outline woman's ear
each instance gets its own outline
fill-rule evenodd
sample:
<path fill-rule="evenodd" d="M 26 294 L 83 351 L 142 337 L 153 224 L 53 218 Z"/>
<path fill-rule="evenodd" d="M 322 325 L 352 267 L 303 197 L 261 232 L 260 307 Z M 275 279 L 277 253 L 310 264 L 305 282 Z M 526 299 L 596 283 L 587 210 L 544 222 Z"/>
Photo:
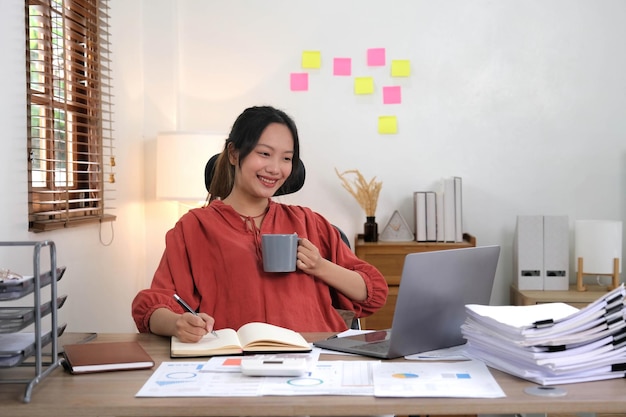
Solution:
<path fill-rule="evenodd" d="M 227 149 L 229 161 L 231 165 L 236 166 L 237 166 L 238 162 L 238 151 L 234 149 L 232 143 L 229 143 Z"/>

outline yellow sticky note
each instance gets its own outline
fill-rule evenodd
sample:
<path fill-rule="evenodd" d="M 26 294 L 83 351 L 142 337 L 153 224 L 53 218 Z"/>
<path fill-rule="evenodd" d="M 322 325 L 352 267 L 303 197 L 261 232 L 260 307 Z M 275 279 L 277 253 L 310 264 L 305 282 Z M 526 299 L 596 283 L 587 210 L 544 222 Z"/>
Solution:
<path fill-rule="evenodd" d="M 321 68 L 321 51 L 303 51 L 302 56 L 302 68 L 309 69 L 317 69 Z"/>
<path fill-rule="evenodd" d="M 355 77 L 354 82 L 354 90 L 355 94 L 374 94 L 374 81 L 372 77 Z"/>
<path fill-rule="evenodd" d="M 406 77 L 410 76 L 410 60 L 392 60 L 391 67 L 391 77 Z"/>
<path fill-rule="evenodd" d="M 378 121 L 378 132 L 382 134 L 397 134 L 397 116 L 379 116 Z"/>

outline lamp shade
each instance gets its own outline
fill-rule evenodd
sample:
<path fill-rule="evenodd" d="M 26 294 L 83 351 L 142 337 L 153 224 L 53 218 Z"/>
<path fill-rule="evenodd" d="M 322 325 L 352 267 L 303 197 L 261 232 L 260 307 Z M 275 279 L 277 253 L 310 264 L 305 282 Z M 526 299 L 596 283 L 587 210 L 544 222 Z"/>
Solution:
<path fill-rule="evenodd" d="M 156 198 L 177 201 L 201 201 L 205 199 L 207 194 L 204 182 L 204 169 L 207 162 L 213 155 L 222 152 L 227 135 L 223 134 L 196 132 L 164 132 L 157 135 L 156 187 Z"/>
<path fill-rule="evenodd" d="M 575 223 L 575 253 L 576 259 L 583 257 L 584 273 L 589 274 L 609 274 L 613 272 L 614 259 L 619 258 L 619 273 L 621 273 L 622 267 L 621 257 L 622 251 L 622 221 L 596 220 L 577 220 Z"/>

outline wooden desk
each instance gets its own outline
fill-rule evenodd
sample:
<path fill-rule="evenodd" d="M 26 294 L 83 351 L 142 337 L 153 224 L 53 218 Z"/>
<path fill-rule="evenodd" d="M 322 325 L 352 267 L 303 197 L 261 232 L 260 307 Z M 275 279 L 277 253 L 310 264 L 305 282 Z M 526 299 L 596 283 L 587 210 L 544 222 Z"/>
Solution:
<path fill-rule="evenodd" d="M 571 285 L 569 291 L 560 290 L 554 291 L 528 290 L 519 290 L 515 285 L 511 285 L 510 290 L 510 301 L 512 305 L 528 305 L 544 303 L 561 302 L 569 304 L 577 308 L 582 308 L 606 294 L 608 290 L 604 287 L 600 287 L 596 285 L 587 285 L 588 290 L 580 292 L 576 290 L 576 285 Z"/>
<path fill-rule="evenodd" d="M 522 391 L 532 383 L 495 370 L 491 371 L 508 397 L 497 399 L 431 398 L 386 398 L 343 396 L 313 396 L 291 397 L 271 396 L 259 397 L 171 398 L 135 398 L 134 396 L 152 374 L 152 370 L 127 371 L 73 376 L 58 368 L 35 388 L 31 402 L 27 404 L 22 402 L 24 385 L 3 385 L 0 391 L 1 415 L 14 417 L 65 416 L 247 416 L 341 416 L 397 414 L 402 415 L 552 413 L 566 413 L 587 412 L 610 413 L 624 412 L 626 408 L 626 380 L 620 379 L 563 386 L 568 390 L 568 396 L 556 398 L 529 396 Z M 145 334 L 100 334 L 95 341 L 139 341 L 150 354 L 158 365 L 163 361 L 169 361 L 169 338 Z M 328 355 L 324 359 L 363 359 L 363 357 Z M 328 335 L 319 333 L 304 335 L 310 340 L 317 340 Z"/>

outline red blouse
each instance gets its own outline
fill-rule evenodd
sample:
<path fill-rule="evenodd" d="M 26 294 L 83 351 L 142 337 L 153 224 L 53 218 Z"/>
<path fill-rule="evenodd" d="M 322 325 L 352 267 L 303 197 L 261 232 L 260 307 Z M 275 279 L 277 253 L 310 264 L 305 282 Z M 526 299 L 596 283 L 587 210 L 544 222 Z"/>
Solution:
<path fill-rule="evenodd" d="M 149 332 L 149 318 L 156 309 L 163 307 L 179 313 L 184 312 L 172 296 L 175 292 L 193 308 L 211 315 L 215 320 L 215 328 L 237 328 L 249 322 L 260 321 L 292 329 L 299 332 L 333 332 L 346 330 L 346 324 L 335 308 L 353 310 L 358 318 L 370 315 L 385 305 L 388 289 L 385 279 L 375 267 L 359 259 L 341 240 L 339 232 L 322 216 L 305 207 L 282 204 L 270 200 L 269 207 L 260 229 L 250 230 L 249 226 L 232 207 L 218 200 L 206 207 L 192 210 L 183 216 L 166 235 L 166 247 L 150 288 L 139 292 L 132 303 L 132 315 L 140 332 Z M 299 270 L 289 273 L 268 273 L 263 271 L 261 252 L 261 233 L 295 233 L 310 240 L 319 250 L 322 257 L 360 274 L 366 284 L 368 296 L 365 301 L 353 301 L 318 279 Z"/>

